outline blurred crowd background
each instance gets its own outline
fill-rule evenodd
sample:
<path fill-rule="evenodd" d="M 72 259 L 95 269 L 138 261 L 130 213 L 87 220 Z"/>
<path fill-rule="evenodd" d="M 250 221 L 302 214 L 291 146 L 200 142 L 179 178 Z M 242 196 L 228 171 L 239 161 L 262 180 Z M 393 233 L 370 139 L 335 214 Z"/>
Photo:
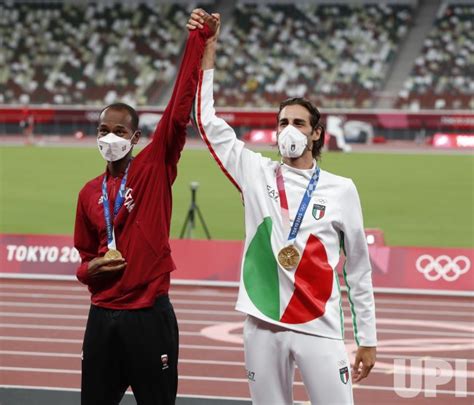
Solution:
<path fill-rule="evenodd" d="M 186 35 L 184 31 L 189 12 L 197 6 L 222 14 L 223 23 L 216 68 L 216 105 L 223 107 L 274 107 L 284 98 L 291 96 L 307 96 L 324 108 L 395 108 L 414 111 L 422 109 L 474 109 L 474 2 L 461 0 L 351 1 L 209 1 L 205 2 L 124 0 L 120 1 L 17 1 L 0 1 L 0 104 L 104 105 L 119 100 L 138 106 L 165 105 L 169 97 Z"/>

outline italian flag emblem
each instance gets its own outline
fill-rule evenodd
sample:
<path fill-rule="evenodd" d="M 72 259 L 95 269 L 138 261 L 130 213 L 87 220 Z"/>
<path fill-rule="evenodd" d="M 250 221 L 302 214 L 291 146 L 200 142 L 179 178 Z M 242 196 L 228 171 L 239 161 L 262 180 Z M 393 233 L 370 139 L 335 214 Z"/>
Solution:
<path fill-rule="evenodd" d="M 318 220 L 324 217 L 326 207 L 325 205 L 315 204 L 313 206 L 312 214 L 315 219 Z"/>
<path fill-rule="evenodd" d="M 260 225 L 248 247 L 244 259 L 243 280 L 246 291 L 251 301 L 261 313 L 274 320 L 289 324 L 301 324 L 309 322 L 322 316 L 325 312 L 325 306 L 331 295 L 334 277 L 334 272 L 328 261 L 325 248 L 319 239 L 311 234 L 308 239 L 300 261 L 295 271 L 293 285 L 281 289 L 278 265 L 272 250 L 271 239 L 273 223 L 271 217 L 266 217 Z M 288 290 L 292 291 L 288 295 Z"/>
<path fill-rule="evenodd" d="M 348 367 L 344 367 L 340 369 L 339 368 L 340 378 L 342 382 L 342 383 L 347 384 L 347 383 L 349 380 L 349 372 Z"/>

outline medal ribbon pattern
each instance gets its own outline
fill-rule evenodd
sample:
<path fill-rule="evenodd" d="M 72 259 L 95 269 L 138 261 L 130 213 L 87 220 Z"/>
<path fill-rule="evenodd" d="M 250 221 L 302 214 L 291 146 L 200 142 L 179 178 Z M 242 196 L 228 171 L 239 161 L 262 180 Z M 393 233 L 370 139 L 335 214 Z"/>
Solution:
<path fill-rule="evenodd" d="M 288 236 L 288 243 L 293 245 L 297 235 L 313 193 L 316 189 L 320 175 L 320 169 L 318 165 L 314 171 L 309 182 L 299 206 L 296 216 Z M 276 174 L 277 188 L 278 188 L 283 224 L 286 230 L 290 228 L 289 210 L 284 181 L 281 169 L 281 166 L 278 166 Z"/>
<path fill-rule="evenodd" d="M 106 225 L 107 235 L 108 248 L 111 250 L 116 250 L 116 243 L 114 231 L 113 226 L 113 219 L 111 216 L 109 199 L 107 191 L 107 176 L 105 173 L 102 184 L 103 208 L 105 221 Z M 130 165 L 130 161 L 126 169 L 124 176 L 122 179 L 115 201 L 113 214 L 115 218 L 125 199 L 125 187 L 128 175 Z"/>

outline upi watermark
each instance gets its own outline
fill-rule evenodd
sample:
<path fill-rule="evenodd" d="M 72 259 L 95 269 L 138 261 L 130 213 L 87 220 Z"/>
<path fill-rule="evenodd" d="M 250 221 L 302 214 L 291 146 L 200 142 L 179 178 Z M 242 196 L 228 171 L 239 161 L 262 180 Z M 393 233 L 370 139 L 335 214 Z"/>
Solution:
<path fill-rule="evenodd" d="M 432 359 L 414 358 L 408 359 L 402 358 L 394 359 L 394 389 L 398 396 L 405 398 L 413 398 L 417 396 L 421 393 L 426 397 L 436 397 L 438 393 L 447 393 L 442 387 L 451 382 L 454 378 L 454 393 L 455 397 L 467 397 L 467 359 L 455 359 L 452 363 L 441 359 Z M 451 388 L 450 392 L 453 392 Z"/>

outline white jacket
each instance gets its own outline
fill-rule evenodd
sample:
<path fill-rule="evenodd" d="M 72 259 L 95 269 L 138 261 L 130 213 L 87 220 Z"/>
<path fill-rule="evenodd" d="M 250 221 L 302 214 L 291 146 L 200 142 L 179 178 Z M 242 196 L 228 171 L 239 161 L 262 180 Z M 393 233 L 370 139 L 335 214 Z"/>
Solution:
<path fill-rule="evenodd" d="M 339 282 L 335 269 L 339 261 L 341 246 L 345 251 L 347 259 L 344 268 L 344 278 L 348 289 L 356 342 L 362 346 L 376 346 L 375 313 L 370 263 L 358 194 L 352 180 L 321 170 L 320 178 L 302 222 L 295 243 L 302 257 L 296 270 L 286 270 L 280 266 L 277 259 L 279 250 L 287 245 L 288 231 L 284 229 L 276 180 L 276 169 L 281 166 L 289 207 L 290 223 L 294 220 L 295 215 L 314 169 L 298 170 L 247 149 L 242 141 L 238 140 L 232 128 L 215 114 L 213 95 L 213 69 L 201 72 L 193 113 L 198 130 L 221 169 L 240 191 L 244 197 L 246 238 L 242 263 L 240 286 L 236 309 L 273 324 L 297 331 L 337 339 L 344 339 L 344 323 Z"/>

